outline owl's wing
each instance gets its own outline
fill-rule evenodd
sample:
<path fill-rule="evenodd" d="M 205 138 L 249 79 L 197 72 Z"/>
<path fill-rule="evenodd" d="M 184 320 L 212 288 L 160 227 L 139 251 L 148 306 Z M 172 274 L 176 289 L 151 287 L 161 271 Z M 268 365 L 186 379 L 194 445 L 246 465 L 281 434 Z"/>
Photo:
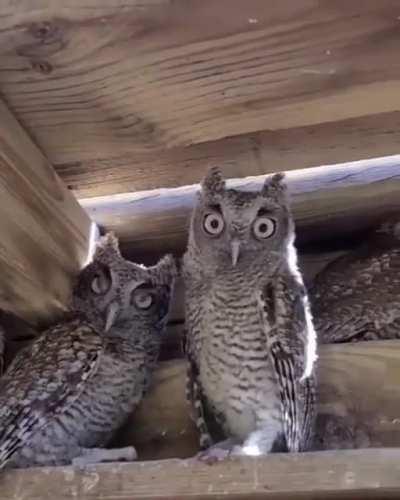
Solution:
<path fill-rule="evenodd" d="M 79 397 L 87 380 L 95 373 L 103 347 L 103 340 L 90 326 L 81 324 L 76 320 L 49 330 L 18 354 L 0 381 L 0 470 L 12 456 L 53 418 L 62 412 Z"/>
<path fill-rule="evenodd" d="M 292 452 L 302 451 L 307 448 L 310 439 L 315 417 L 315 382 L 314 378 L 315 344 L 315 336 L 308 310 L 307 297 L 303 285 L 297 282 L 294 277 L 288 276 L 277 280 L 274 284 L 269 285 L 262 291 L 260 299 L 260 310 L 268 347 L 279 388 L 282 407 L 284 432 L 288 449 Z"/>

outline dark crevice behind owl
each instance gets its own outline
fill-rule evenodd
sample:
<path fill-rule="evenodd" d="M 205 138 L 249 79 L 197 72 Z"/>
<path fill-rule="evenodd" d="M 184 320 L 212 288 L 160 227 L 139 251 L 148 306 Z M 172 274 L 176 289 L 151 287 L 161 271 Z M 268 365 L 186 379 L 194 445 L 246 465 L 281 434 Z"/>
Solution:
<path fill-rule="evenodd" d="M 192 215 L 188 248 L 183 260 L 183 271 L 186 288 L 186 352 L 189 362 L 187 391 L 200 432 L 202 449 L 214 445 L 207 453 L 219 457 L 234 452 L 257 455 L 275 451 L 302 451 L 308 448 L 314 425 L 316 340 L 305 289 L 297 264 L 297 254 L 294 245 L 294 225 L 289 207 L 283 173 L 267 179 L 260 192 L 246 192 L 227 188 L 219 170 L 213 167 L 202 182 L 198 200 Z"/>
<path fill-rule="evenodd" d="M 376 229 L 365 241 L 352 251 L 331 263 L 318 274 L 310 291 L 310 301 L 320 342 L 327 343 L 400 338 L 400 222 L 398 218 L 389 220 Z"/>
<path fill-rule="evenodd" d="M 0 381 L 0 466 L 19 467 L 39 465 L 82 464 L 92 462 L 135 458 L 135 448 L 111 450 L 104 449 L 116 431 L 139 402 L 149 383 L 151 373 L 156 363 L 167 316 L 176 269 L 173 259 L 168 255 L 153 267 L 147 268 L 127 261 L 121 256 L 116 238 L 110 233 L 99 241 L 93 260 L 80 274 L 73 292 L 69 317 L 46 331 L 29 346 L 23 349 L 15 358 Z"/>

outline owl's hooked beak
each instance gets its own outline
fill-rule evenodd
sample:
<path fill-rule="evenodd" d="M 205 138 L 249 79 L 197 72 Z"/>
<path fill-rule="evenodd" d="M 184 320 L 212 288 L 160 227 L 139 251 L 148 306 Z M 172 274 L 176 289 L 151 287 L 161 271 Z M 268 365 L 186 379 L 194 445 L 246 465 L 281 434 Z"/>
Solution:
<path fill-rule="evenodd" d="M 119 307 L 118 303 L 114 302 L 112 302 L 109 306 L 107 312 L 105 328 L 105 332 L 108 332 L 114 323 L 116 317 L 119 311 Z"/>
<path fill-rule="evenodd" d="M 239 257 L 240 249 L 240 241 L 236 239 L 232 239 L 231 244 L 231 251 L 232 263 L 233 267 L 235 267 L 237 263 Z"/>

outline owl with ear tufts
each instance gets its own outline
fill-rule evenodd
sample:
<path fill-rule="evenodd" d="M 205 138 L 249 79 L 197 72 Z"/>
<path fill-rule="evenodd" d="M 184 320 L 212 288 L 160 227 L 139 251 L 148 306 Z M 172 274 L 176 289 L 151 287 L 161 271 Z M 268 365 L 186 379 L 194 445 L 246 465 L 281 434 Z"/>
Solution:
<path fill-rule="evenodd" d="M 45 332 L 29 346 L 18 354 L 0 380 L 0 467 L 18 467 L 72 464 L 80 465 L 103 461 L 130 460 L 136 457 L 135 448 L 105 449 L 112 436 L 139 403 L 147 387 L 158 356 L 162 336 L 165 326 L 176 270 L 173 258 L 167 255 L 155 266 L 147 268 L 125 260 L 120 254 L 117 240 L 111 233 L 99 241 L 93 260 L 79 275 L 73 290 L 69 317 Z"/>
<path fill-rule="evenodd" d="M 197 203 L 192 214 L 188 247 L 184 257 L 183 272 L 186 289 L 186 342 L 185 349 L 188 360 L 188 376 L 187 395 L 192 405 L 193 415 L 200 431 L 200 446 L 209 450 L 200 455 L 204 458 L 221 458 L 233 452 L 255 455 L 278 451 L 297 452 L 307 450 L 312 436 L 314 423 L 316 339 L 303 280 L 297 266 L 294 225 L 289 206 L 283 173 L 267 178 L 260 192 L 252 192 L 228 189 L 218 168 L 212 168 L 203 180 Z"/>

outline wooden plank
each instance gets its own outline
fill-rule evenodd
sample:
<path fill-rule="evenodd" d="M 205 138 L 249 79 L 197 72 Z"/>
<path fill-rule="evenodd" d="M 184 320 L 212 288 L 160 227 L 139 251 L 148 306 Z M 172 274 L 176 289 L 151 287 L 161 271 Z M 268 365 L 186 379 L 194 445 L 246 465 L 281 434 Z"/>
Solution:
<path fill-rule="evenodd" d="M 14 111 L 48 154 L 52 163 L 61 164 L 115 157 L 122 154 L 134 155 L 175 146 L 183 146 L 261 130 L 281 130 L 399 111 L 400 50 L 398 1 L 394 0 L 347 2 L 343 0 L 285 0 L 267 3 L 263 0 L 248 0 L 244 9 L 242 0 L 180 0 L 172 2 L 165 0 L 73 0 L 62 6 L 43 0 L 10 0 L 2 4 L 0 41 L 1 91 Z"/>
<path fill-rule="evenodd" d="M 14 313 L 29 321 L 44 321 L 64 310 L 70 293 L 71 279 L 85 262 L 91 250 L 90 244 L 95 232 L 95 226 L 84 211 L 58 178 L 49 162 L 31 140 L 5 106 L 0 101 L 0 235 L 0 308 Z"/>
<path fill-rule="evenodd" d="M 400 449 L 374 449 L 366 450 L 298 454 L 278 454 L 263 458 L 250 458 L 234 459 L 210 466 L 196 462 L 173 460 L 131 464 L 118 464 L 90 467 L 86 470 L 79 470 L 68 467 L 39 469 L 15 470 L 2 474 L 2 500 L 8 500 L 65 500 L 75 498 L 82 500 L 104 499 L 115 500 L 218 500 L 225 498 L 240 500 L 265 499 L 273 500 L 324 500 L 333 498 L 343 500 L 355 500 L 400 498 L 400 476 L 399 471 Z"/>
<path fill-rule="evenodd" d="M 288 186 L 292 194 L 292 205 L 298 231 L 298 244 L 303 245 L 311 241 L 330 239 L 340 240 L 348 236 L 366 229 L 382 218 L 400 211 L 400 156 L 392 156 L 387 158 L 288 172 L 287 177 Z M 115 231 L 120 236 L 123 249 L 134 259 L 152 261 L 161 254 L 170 251 L 180 254 L 186 245 L 188 222 L 198 186 L 187 186 L 182 188 L 134 193 L 127 193 L 79 200 L 82 205 L 98 224 Z M 257 178 L 231 181 L 231 185 L 247 189 L 259 188 L 264 177 Z"/>
<path fill-rule="evenodd" d="M 375 447 L 400 447 L 400 388 L 398 382 L 400 375 L 400 340 L 350 344 L 322 345 L 319 349 L 318 376 L 319 381 L 318 408 L 318 415 L 314 450 L 345 449 Z M 140 460 L 152 460 L 168 458 L 188 458 L 198 452 L 198 435 L 194 425 L 189 418 L 189 409 L 185 400 L 185 384 L 186 362 L 181 358 L 160 363 L 153 386 L 143 401 L 139 409 L 121 430 L 114 443 L 119 446 L 136 445 Z"/>
<path fill-rule="evenodd" d="M 237 178 L 267 174 L 279 169 L 285 171 L 393 155 L 399 153 L 400 135 L 400 111 L 347 120 L 276 131 L 266 131 L 227 138 L 216 141 L 193 145 L 185 148 L 179 147 L 143 154 L 132 153 L 109 157 L 98 157 L 82 161 L 77 154 L 76 161 L 54 165 L 56 171 L 78 198 L 86 198 L 126 192 L 178 187 L 197 183 L 211 165 L 218 165 L 222 167 L 229 178 Z"/>

